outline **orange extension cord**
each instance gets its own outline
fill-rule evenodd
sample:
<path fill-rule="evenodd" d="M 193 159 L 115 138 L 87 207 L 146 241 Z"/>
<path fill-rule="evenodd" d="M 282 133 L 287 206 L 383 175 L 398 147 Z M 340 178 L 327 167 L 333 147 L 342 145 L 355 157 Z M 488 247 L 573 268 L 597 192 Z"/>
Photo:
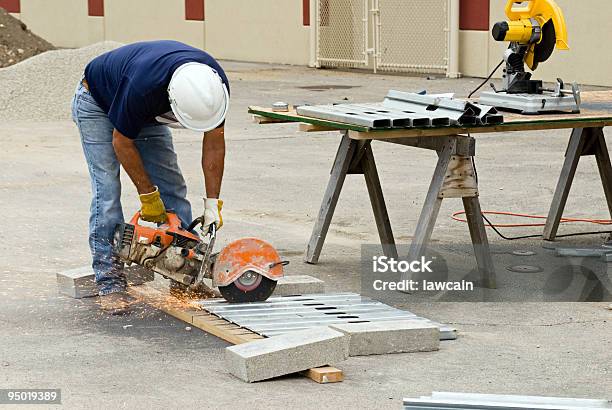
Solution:
<path fill-rule="evenodd" d="M 561 223 L 590 223 L 600 225 L 612 225 L 612 220 L 600 219 L 569 218 L 561 218 Z M 482 214 L 493 215 L 500 215 L 532 219 L 542 219 L 546 220 L 548 216 L 523 214 L 519 213 L 495 211 L 483 211 Z M 524 227 L 540 227 L 545 226 L 545 223 L 504 224 L 494 224 L 486 223 L 485 226 L 492 227 L 503 227 L 507 228 Z M 459 215 L 464 215 L 466 211 L 459 211 L 453 213 L 451 217 L 453 220 L 466 223 L 468 221 L 463 218 L 459 218 Z"/>

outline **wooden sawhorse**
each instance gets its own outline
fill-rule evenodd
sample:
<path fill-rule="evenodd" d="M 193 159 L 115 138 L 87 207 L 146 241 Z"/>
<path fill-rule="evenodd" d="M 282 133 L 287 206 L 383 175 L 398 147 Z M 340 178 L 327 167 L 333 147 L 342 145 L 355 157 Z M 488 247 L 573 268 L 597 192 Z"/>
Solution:
<path fill-rule="evenodd" d="M 421 137 L 378 139 L 380 141 L 433 150 L 438 153 L 438 160 L 419 220 L 409 254 L 409 259 L 415 259 L 424 253 L 431 237 L 443 198 L 462 198 L 468 222 L 469 229 L 483 286 L 490 288 L 496 288 L 496 278 L 480 206 L 477 180 L 474 166 L 475 140 L 471 137 L 459 135 L 442 137 Z M 352 131 L 342 131 L 343 135 L 332 167 L 331 174 L 311 237 L 306 250 L 305 259 L 306 263 L 317 264 L 341 190 L 347 174 L 364 174 L 376 223 L 385 256 L 397 258 L 397 251 L 371 146 L 371 139 L 364 138 L 356 139 L 351 138 Z"/>
<path fill-rule="evenodd" d="M 556 189 L 545 226 L 543 236 L 545 240 L 551 241 L 555 240 L 579 161 L 582 156 L 595 156 L 604 190 L 610 214 L 612 217 L 612 166 L 602 126 L 592 128 L 576 128 L 572 131 L 560 177 Z"/>
<path fill-rule="evenodd" d="M 305 260 L 309 263 L 317 263 L 346 175 L 350 173 L 364 174 L 383 248 L 386 256 L 395 257 L 397 253 L 370 143 L 375 140 L 434 150 L 438 153 L 438 161 L 418 223 L 409 257 L 422 254 L 430 239 L 443 198 L 459 197 L 463 200 L 478 266 L 485 286 L 495 287 L 495 276 L 478 197 L 478 188 L 473 161 L 475 144 L 473 139 L 460 134 L 494 133 L 519 131 L 523 132 L 574 128 L 544 233 L 544 238 L 552 241 L 555 237 L 580 156 L 595 155 L 610 210 L 612 215 L 612 169 L 602 129 L 607 126 L 612 126 L 612 91 L 583 92 L 581 114 L 554 114 L 538 116 L 504 113 L 505 123 L 485 126 L 416 128 L 410 129 L 376 130 L 365 127 L 300 116 L 295 110 L 280 113 L 266 108 L 251 106 L 248 112 L 254 115 L 259 123 L 300 122 L 300 129 L 306 132 L 343 130 L 343 137 L 332 170 L 331 175 L 314 229 L 306 251 Z"/>

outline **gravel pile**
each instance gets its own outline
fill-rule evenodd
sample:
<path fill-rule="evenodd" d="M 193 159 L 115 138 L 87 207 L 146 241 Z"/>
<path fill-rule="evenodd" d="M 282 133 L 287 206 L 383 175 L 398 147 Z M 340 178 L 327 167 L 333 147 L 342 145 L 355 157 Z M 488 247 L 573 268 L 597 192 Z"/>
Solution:
<path fill-rule="evenodd" d="M 69 49 L 48 51 L 30 58 L 12 66 L 0 69 L 0 121 L 17 120 L 32 120 L 45 121 L 71 118 L 70 103 L 76 87 L 82 76 L 85 67 L 94 57 L 123 45 L 116 42 L 103 42 L 78 49 Z"/>
<path fill-rule="evenodd" d="M 52 44 L 31 32 L 24 23 L 7 13 L 5 9 L 0 8 L 0 68 L 12 65 L 38 54 L 55 48 Z"/>

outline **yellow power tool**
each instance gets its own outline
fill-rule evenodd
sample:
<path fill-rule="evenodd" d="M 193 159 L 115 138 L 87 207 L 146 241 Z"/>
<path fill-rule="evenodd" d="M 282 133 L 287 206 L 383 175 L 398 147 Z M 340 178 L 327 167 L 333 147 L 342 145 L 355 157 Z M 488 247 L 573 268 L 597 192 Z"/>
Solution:
<path fill-rule="evenodd" d="M 580 90 L 575 83 L 570 90 L 565 89 L 562 79 L 557 79 L 556 89 L 545 89 L 541 80 L 532 80 L 532 73 L 525 70 L 525 65 L 532 71 L 536 70 L 539 64 L 549 59 L 555 48 L 562 50 L 569 50 L 566 24 L 562 9 L 552 0 L 530 0 L 526 1 L 508 0 L 505 10 L 508 21 L 497 22 L 491 31 L 495 40 L 511 43 L 504 54 L 505 67 L 503 78 L 503 89 L 483 93 L 479 101 L 482 104 L 492 105 L 502 109 L 516 110 L 526 114 L 535 114 L 554 111 L 562 111 L 579 112 L 580 98 Z"/>

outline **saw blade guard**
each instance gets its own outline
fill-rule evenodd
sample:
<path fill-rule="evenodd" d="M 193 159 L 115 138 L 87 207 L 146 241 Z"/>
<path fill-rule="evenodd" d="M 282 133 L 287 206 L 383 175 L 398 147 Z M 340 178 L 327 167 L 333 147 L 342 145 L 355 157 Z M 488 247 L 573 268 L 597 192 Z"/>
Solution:
<path fill-rule="evenodd" d="M 550 20 L 554 25 L 556 40 L 556 47 L 560 50 L 569 50 L 567 38 L 567 28 L 564 16 L 561 9 L 554 0 L 525 0 L 521 1 L 513 0 L 508 0 L 506 5 L 505 12 L 508 18 L 513 21 L 528 20 L 532 18 L 536 19 L 541 27 Z"/>
<path fill-rule="evenodd" d="M 283 261 L 274 247 L 265 241 L 257 238 L 244 238 L 235 241 L 223 248 L 216 258 L 213 270 L 213 286 L 217 286 L 221 287 L 229 285 L 234 282 L 244 274 L 250 271 L 255 272 L 274 281 L 278 281 L 283 275 L 283 266 L 288 263 Z"/>

